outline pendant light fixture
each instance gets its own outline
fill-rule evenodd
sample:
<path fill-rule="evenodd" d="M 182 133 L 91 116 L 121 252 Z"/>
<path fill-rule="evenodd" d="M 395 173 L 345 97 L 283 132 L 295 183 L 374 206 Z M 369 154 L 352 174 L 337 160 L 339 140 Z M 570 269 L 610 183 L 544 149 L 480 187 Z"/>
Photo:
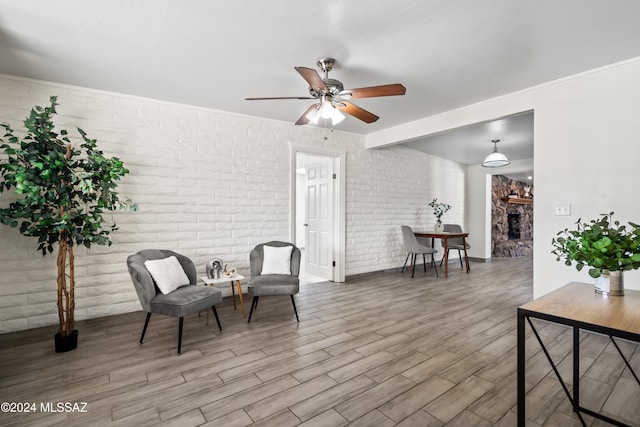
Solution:
<path fill-rule="evenodd" d="M 506 156 L 498 151 L 497 144 L 500 140 L 499 139 L 495 139 L 491 141 L 494 145 L 493 152 L 487 156 L 482 164 L 483 167 L 494 168 L 505 166 L 510 164 L 510 162 Z"/>

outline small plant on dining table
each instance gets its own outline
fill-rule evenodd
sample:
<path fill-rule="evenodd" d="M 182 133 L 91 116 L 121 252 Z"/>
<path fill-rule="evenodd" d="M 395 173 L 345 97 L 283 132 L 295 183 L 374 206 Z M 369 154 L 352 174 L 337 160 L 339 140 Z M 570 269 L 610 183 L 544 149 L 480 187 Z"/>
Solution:
<path fill-rule="evenodd" d="M 434 198 L 428 205 L 428 206 L 432 207 L 438 223 L 441 223 L 442 216 L 448 211 L 452 208 L 452 206 L 446 203 L 442 202 L 438 202 L 438 198 Z"/>

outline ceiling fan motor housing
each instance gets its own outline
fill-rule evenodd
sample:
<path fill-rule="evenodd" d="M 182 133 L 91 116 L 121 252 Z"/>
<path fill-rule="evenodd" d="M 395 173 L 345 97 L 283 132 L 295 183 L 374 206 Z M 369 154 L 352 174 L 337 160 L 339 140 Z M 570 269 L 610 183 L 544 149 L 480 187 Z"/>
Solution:
<path fill-rule="evenodd" d="M 330 72 L 337 61 L 333 58 L 321 58 L 317 61 L 317 65 L 324 73 L 323 81 L 328 90 L 326 92 L 322 90 L 318 91 L 311 87 L 309 89 L 310 95 L 321 100 L 324 97 L 331 99 L 339 94 L 344 88 L 343 83 L 335 79 L 330 79 L 328 76 L 329 70 Z"/>
<path fill-rule="evenodd" d="M 328 89 L 328 92 L 318 91 L 310 87 L 309 90 L 310 95 L 316 98 L 320 99 L 324 95 L 331 98 L 337 96 L 344 88 L 343 83 L 335 79 L 325 78 L 324 77 L 323 81 Z"/>

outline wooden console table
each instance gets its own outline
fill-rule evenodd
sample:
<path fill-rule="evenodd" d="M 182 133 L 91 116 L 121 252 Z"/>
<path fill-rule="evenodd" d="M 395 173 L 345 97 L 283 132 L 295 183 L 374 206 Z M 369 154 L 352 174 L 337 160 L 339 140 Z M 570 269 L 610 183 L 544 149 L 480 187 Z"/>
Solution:
<path fill-rule="evenodd" d="M 572 405 L 573 409 L 583 426 L 586 426 L 582 413 L 587 414 L 617 426 L 626 426 L 626 424 L 586 408 L 580 406 L 580 389 L 579 385 L 580 373 L 579 363 L 580 343 L 579 335 L 580 330 L 591 331 L 609 336 L 622 358 L 640 386 L 640 380 L 619 348 L 613 337 L 640 342 L 640 292 L 625 290 L 625 296 L 621 297 L 605 296 L 595 293 L 593 285 L 574 282 L 519 307 L 517 311 L 517 412 L 518 427 L 525 427 L 525 324 L 528 323 L 541 346 Z M 573 393 L 571 394 L 566 386 L 533 324 L 530 318 L 536 318 L 568 326 L 573 328 Z"/>
<path fill-rule="evenodd" d="M 448 253 L 449 255 L 448 246 L 448 238 L 462 238 L 463 242 L 465 261 L 466 267 L 466 271 L 468 274 L 470 270 L 466 247 L 466 239 L 470 233 L 464 232 L 460 233 L 446 232 L 421 232 L 417 231 L 419 232 L 414 232 L 415 236 L 418 237 L 431 238 L 431 247 L 434 248 L 434 240 L 437 238 L 441 238 L 443 243 L 444 255 L 445 277 L 448 277 Z"/>

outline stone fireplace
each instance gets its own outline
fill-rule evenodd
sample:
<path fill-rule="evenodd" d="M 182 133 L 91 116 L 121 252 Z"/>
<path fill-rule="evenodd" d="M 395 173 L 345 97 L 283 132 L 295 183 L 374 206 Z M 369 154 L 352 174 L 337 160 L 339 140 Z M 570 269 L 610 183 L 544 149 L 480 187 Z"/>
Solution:
<path fill-rule="evenodd" d="M 505 176 L 496 175 L 492 177 L 492 257 L 504 257 L 527 256 L 533 254 L 533 188 L 525 183 L 513 180 Z"/>

